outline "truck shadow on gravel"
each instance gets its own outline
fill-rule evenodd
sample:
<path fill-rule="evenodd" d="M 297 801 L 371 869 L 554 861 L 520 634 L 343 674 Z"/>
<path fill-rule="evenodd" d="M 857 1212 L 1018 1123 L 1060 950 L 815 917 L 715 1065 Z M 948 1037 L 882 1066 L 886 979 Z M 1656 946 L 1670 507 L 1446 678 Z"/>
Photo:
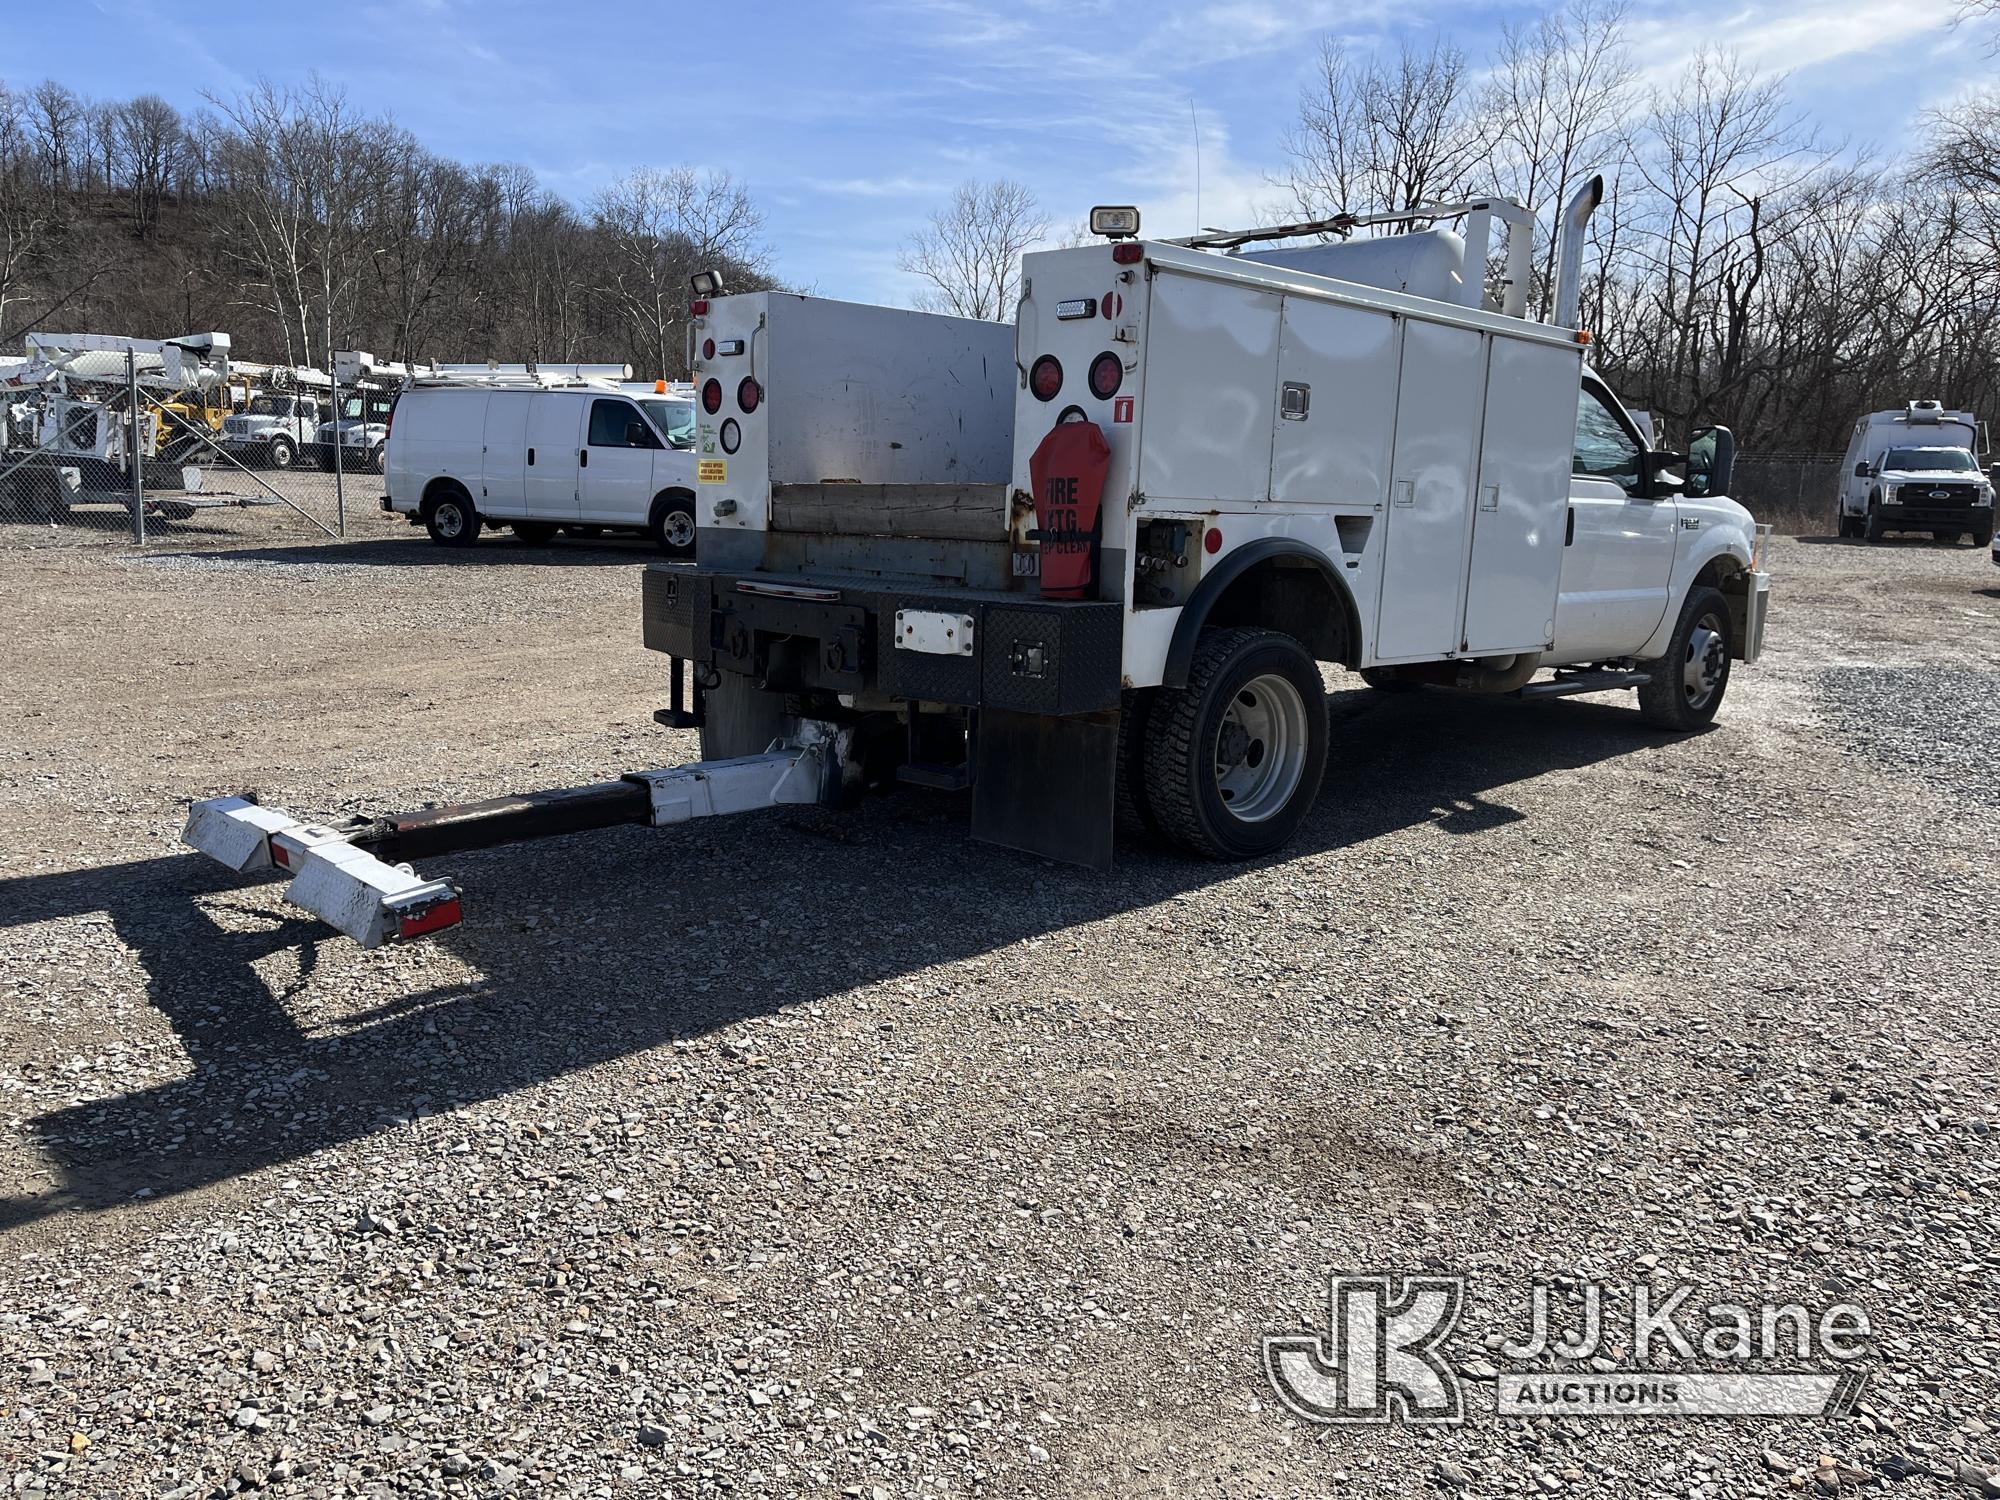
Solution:
<path fill-rule="evenodd" d="M 907 794 L 878 799 L 854 814 L 774 814 L 672 830 L 624 829 L 466 855 L 426 873 L 452 873 L 467 889 L 468 921 L 439 939 L 481 979 L 380 1000 L 374 993 L 337 1015 L 348 988 L 339 973 L 319 973 L 323 951 L 345 971 L 393 960 L 360 952 L 275 901 L 276 886 L 250 886 L 191 853 L 0 881 L 0 928 L 101 913 L 145 973 L 151 1002 L 175 1031 L 189 1063 L 184 1076 L 108 1099 L 46 1110 L 27 1123 L 54 1186 L 0 1201 L 0 1229 L 203 1188 L 372 1134 L 390 1122 L 478 1103 L 641 1051 L 1241 880 L 1246 869 L 1194 861 L 1155 847 L 1121 848 L 1117 870 L 1091 877 L 970 842 L 960 801 Z M 1498 794 L 1517 782 L 1646 750 L 1660 743 L 1624 705 L 1488 703 L 1439 692 L 1383 696 L 1364 690 L 1329 695 L 1334 745 L 1324 794 L 1283 863 L 1427 825 L 1473 839 L 1525 816 Z M 1256 901 L 1254 880 L 1216 896 L 1219 901 Z M 1023 953 L 1020 984 L 1035 984 L 1033 961 Z M 264 971 L 297 973 L 277 991 Z"/>

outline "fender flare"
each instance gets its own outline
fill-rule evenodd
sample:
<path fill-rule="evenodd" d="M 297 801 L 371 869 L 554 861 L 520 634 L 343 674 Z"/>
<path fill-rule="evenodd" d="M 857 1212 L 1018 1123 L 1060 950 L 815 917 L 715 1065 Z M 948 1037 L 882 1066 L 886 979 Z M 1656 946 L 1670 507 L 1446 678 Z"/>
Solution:
<path fill-rule="evenodd" d="M 1362 642 L 1358 610 L 1351 593 L 1335 564 L 1321 551 L 1306 543 L 1286 537 L 1260 537 L 1227 552 L 1205 575 L 1181 610 L 1170 644 L 1162 675 L 1162 687 L 1185 688 L 1199 635 L 1211 611 L 1230 586 L 1253 567 L 1273 559 L 1287 557 L 1305 560 L 1316 566 L 1343 607 L 1350 656 L 1361 660 Z"/>

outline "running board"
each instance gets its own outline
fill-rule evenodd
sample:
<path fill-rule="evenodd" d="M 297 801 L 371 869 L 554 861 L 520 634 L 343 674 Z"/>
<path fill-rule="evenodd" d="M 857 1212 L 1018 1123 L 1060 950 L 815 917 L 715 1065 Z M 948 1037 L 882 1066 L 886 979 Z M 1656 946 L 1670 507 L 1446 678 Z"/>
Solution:
<path fill-rule="evenodd" d="M 1652 681 L 1650 673 L 1638 671 L 1602 670 L 1560 674 L 1548 681 L 1530 683 L 1517 690 L 1517 696 L 1523 699 L 1556 698 L 1612 690 L 1637 688 Z"/>
<path fill-rule="evenodd" d="M 239 873 L 270 871 L 291 875 L 285 899 L 304 907 L 367 949 L 455 926 L 462 920 L 462 892 L 451 880 L 424 880 L 406 864 L 388 862 L 399 855 L 430 856 L 632 823 L 659 826 L 783 805 L 809 805 L 836 798 L 852 732 L 807 720 L 797 743 L 776 745 L 764 754 L 630 774 L 617 782 L 540 792 L 375 819 L 340 829 L 309 823 L 241 796 L 194 802 L 181 841 Z"/>

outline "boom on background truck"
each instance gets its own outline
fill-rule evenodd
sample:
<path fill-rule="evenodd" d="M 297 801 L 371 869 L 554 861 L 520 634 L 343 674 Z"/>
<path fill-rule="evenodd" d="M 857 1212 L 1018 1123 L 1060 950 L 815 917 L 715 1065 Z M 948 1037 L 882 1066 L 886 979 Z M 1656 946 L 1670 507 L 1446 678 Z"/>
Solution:
<path fill-rule="evenodd" d="M 1344 666 L 1380 688 L 1422 683 L 1529 698 L 1633 688 L 1645 721 L 1685 732 L 1713 719 L 1735 662 L 1758 658 L 1768 598 L 1761 529 L 1724 491 L 1734 450 L 1726 430 L 1701 435 L 1702 465 L 1649 447 L 1618 400 L 1584 367 L 1575 319 L 1583 227 L 1603 188 L 1594 178 L 1567 208 L 1555 323 L 1524 318 L 1532 216 L 1499 199 L 1418 211 L 1468 225 L 1399 239 L 1247 251 L 1273 238 L 1350 231 L 1353 218 L 1176 241 L 1139 240 L 1135 209 L 1094 211 L 1106 243 L 1027 256 L 1015 328 L 777 293 L 730 296 L 702 275 L 691 308 L 698 399 L 696 563 L 656 563 L 644 573 L 644 639 L 671 658 L 665 724 L 700 729 L 703 761 L 606 783 L 324 829 L 235 798 L 196 803 L 185 837 L 235 867 L 293 871 L 292 897 L 367 944 L 456 921 L 459 892 L 389 862 L 587 826 L 667 822 L 788 802 L 835 801 L 884 778 L 969 791 L 975 837 L 1059 860 L 1105 867 L 1121 822 L 1211 858 L 1255 858 L 1283 847 L 1317 798 L 1329 746 L 1321 665 Z M 1493 309 L 1479 283 L 1493 219 L 1507 224 L 1510 276 Z"/>

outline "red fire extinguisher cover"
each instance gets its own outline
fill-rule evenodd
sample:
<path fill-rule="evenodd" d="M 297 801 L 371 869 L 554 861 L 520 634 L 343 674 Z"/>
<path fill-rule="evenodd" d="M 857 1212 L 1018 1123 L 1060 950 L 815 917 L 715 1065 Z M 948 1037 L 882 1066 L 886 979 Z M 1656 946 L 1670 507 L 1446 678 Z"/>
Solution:
<path fill-rule="evenodd" d="M 1053 426 L 1031 457 L 1030 467 L 1040 551 L 1040 584 L 1043 597 L 1071 599 L 1089 598 L 1093 590 L 1101 532 L 1102 493 L 1110 458 L 1109 446 L 1100 428 L 1090 421 L 1068 421 Z"/>

